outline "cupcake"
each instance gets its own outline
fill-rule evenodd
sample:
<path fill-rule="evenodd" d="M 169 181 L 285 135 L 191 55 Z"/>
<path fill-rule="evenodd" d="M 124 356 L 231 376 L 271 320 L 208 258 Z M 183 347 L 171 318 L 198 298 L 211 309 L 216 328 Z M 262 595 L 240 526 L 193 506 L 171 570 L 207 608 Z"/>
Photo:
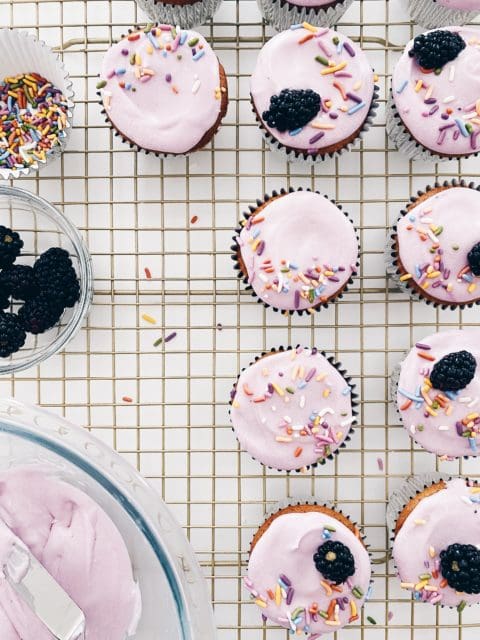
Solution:
<path fill-rule="evenodd" d="M 375 112 L 377 97 L 373 71 L 363 51 L 344 35 L 327 28 L 319 28 L 304 22 L 280 33 L 266 43 L 260 52 L 251 80 L 251 98 L 254 112 L 267 143 L 289 160 L 303 160 L 309 162 L 334 156 L 347 149 L 367 131 Z"/>
<path fill-rule="evenodd" d="M 185 29 L 199 26 L 211 19 L 221 3 L 221 0 L 168 0 L 164 1 L 156 0 L 137 0 L 137 3 L 151 20 L 161 23 L 180 25 Z"/>
<path fill-rule="evenodd" d="M 403 361 L 392 374 L 392 393 L 403 424 L 410 436 L 426 450 L 448 459 L 478 455 L 478 440 L 480 429 L 480 370 L 478 366 L 480 359 L 480 329 L 470 329 L 468 330 L 455 330 L 433 334 L 416 343 Z"/>
<path fill-rule="evenodd" d="M 422 477 L 412 477 L 390 499 L 387 515 L 387 519 L 393 531 L 393 557 L 402 588 L 412 591 L 413 600 L 457 608 L 460 612 L 468 605 L 480 602 L 480 515 L 478 508 L 480 487 L 462 478 L 429 480 Z"/>
<path fill-rule="evenodd" d="M 0 29 L 0 36 L 0 116 L 0 176 L 5 179 L 15 178 L 27 175 L 45 165 L 63 151 L 70 133 L 73 108 L 73 97 L 72 84 L 59 56 L 42 42 L 25 32 L 9 29 Z"/>
<path fill-rule="evenodd" d="M 391 93 L 387 109 L 387 132 L 397 148 L 411 159 L 426 160 L 440 160 L 466 157 L 477 154 L 480 148 L 480 30 L 473 27 L 449 27 L 444 29 L 427 32 L 418 36 L 408 43 L 393 72 Z"/>
<path fill-rule="evenodd" d="M 409 293 L 413 299 L 421 299 L 435 306 L 454 309 L 478 304 L 480 299 L 480 217 L 476 214 L 480 208 L 480 190 L 471 183 L 452 181 L 426 188 L 425 192 L 419 192 L 417 197 L 413 198 L 390 231 L 387 242 L 387 271 L 394 282 Z"/>
<path fill-rule="evenodd" d="M 358 620 L 360 610 L 370 593 L 371 569 L 370 557 L 358 527 L 342 513 L 324 505 L 297 503 L 277 510 L 260 527 L 254 536 L 251 544 L 247 572 L 244 581 L 246 588 L 265 619 L 290 630 L 291 635 L 308 636 L 309 640 L 315 640 Z"/>
<path fill-rule="evenodd" d="M 293 24 L 300 24 L 306 22 L 316 25 L 325 26 L 330 26 L 336 23 L 350 6 L 354 0 L 258 0 L 258 4 L 263 15 L 266 21 L 280 31 L 287 29 Z"/>
<path fill-rule="evenodd" d="M 231 394 L 231 408 L 230 415 L 233 429 L 242 449 L 264 465 L 282 471 L 301 471 L 308 467 L 323 464 L 342 448 L 349 439 L 352 425 L 356 420 L 356 395 L 350 379 L 338 363 L 315 348 L 291 347 L 265 353 L 241 372 Z"/>
<path fill-rule="evenodd" d="M 232 255 L 238 275 L 262 304 L 287 313 L 313 312 L 342 297 L 357 270 L 359 253 L 359 243 L 353 223 L 336 204 L 317 192 L 290 189 L 288 193 L 284 190 L 265 197 L 263 202 L 259 200 L 256 207 L 251 207 L 233 239 Z"/>
<path fill-rule="evenodd" d="M 100 92 L 106 118 L 118 135 L 132 147 L 160 155 L 183 155 L 200 149 L 208 144 L 218 129 L 227 109 L 228 99 L 225 71 L 205 38 L 198 33 L 164 25 L 133 30 L 118 42 L 110 47 L 103 60 L 102 69 L 97 87 Z"/>
<path fill-rule="evenodd" d="M 427 29 L 451 25 L 462 25 L 473 20 L 480 12 L 480 0 L 407 0 L 408 8 L 411 18 L 417 23 Z"/>

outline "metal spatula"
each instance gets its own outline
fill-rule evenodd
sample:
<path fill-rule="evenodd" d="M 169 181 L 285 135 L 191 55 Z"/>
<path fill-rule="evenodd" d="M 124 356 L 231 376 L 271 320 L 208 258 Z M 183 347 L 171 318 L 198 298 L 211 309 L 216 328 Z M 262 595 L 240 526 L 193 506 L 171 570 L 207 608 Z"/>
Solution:
<path fill-rule="evenodd" d="M 9 583 L 53 635 L 56 640 L 83 640 L 85 629 L 85 617 L 83 613 L 58 583 L 30 552 L 26 546 L 7 527 L 9 534 L 15 539 L 8 559 L 4 562 L 3 571 Z M 0 527 L 6 527 L 5 523 L 0 520 Z"/>

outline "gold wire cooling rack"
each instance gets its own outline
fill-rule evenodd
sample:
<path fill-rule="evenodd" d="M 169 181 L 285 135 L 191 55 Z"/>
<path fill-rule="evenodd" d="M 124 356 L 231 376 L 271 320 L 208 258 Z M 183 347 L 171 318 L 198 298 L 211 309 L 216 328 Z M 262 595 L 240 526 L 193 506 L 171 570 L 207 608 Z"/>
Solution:
<path fill-rule="evenodd" d="M 391 563 L 386 563 L 388 540 L 383 511 L 389 494 L 407 474 L 435 470 L 479 476 L 475 461 L 437 463 L 433 456 L 415 447 L 400 426 L 387 398 L 389 371 L 415 340 L 440 328 L 477 325 L 478 310 L 443 311 L 407 301 L 404 295 L 389 288 L 384 276 L 383 249 L 386 228 L 412 193 L 437 180 L 458 177 L 480 181 L 480 167 L 478 159 L 434 164 L 408 162 L 389 146 L 384 130 L 384 108 L 388 74 L 402 46 L 415 33 L 398 0 L 357 0 L 341 22 L 341 28 L 361 43 L 380 77 L 381 107 L 376 122 L 360 147 L 338 159 L 307 168 L 278 161 L 263 145 L 248 103 L 248 79 L 259 48 L 269 35 L 252 0 L 225 0 L 214 21 L 203 28 L 227 69 L 231 99 L 227 120 L 209 148 L 188 158 L 163 161 L 131 151 L 114 137 L 102 119 L 94 88 L 100 60 L 109 43 L 133 24 L 145 21 L 132 0 L 0 0 L 0 24 L 28 29 L 59 50 L 74 81 L 76 108 L 72 139 L 61 160 L 34 177 L 16 183 L 54 202 L 81 229 L 92 253 L 96 278 L 94 306 L 87 324 L 65 351 L 33 370 L 0 380 L 0 393 L 34 401 L 88 427 L 117 450 L 153 482 L 185 528 L 203 566 L 215 606 L 220 640 L 287 639 L 287 631 L 263 626 L 241 583 L 252 533 L 275 502 L 291 496 L 313 494 L 336 503 L 364 525 L 374 556 L 375 591 L 358 624 L 341 632 L 342 640 L 477 640 L 480 632 L 479 607 L 458 612 L 413 604 L 398 585 Z M 323 468 L 296 476 L 269 471 L 239 452 L 228 422 L 227 401 L 236 372 L 263 349 L 295 343 L 314 345 L 335 355 L 353 375 L 361 396 L 360 424 L 348 448 Z M 292 185 L 318 189 L 340 202 L 358 224 L 362 245 L 361 271 L 349 293 L 336 305 L 309 318 L 287 318 L 257 305 L 233 275 L 229 253 L 231 235 L 241 211 L 264 192 Z"/>

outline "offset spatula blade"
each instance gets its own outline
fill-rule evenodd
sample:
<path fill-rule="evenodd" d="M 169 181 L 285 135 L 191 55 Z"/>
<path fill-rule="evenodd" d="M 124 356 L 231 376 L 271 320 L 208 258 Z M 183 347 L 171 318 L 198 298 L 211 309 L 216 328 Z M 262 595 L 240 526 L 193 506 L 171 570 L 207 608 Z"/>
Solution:
<path fill-rule="evenodd" d="M 85 629 L 85 617 L 82 611 L 44 567 L 36 559 L 20 541 L 14 545 L 3 570 L 9 583 L 54 636 L 56 640 L 83 640 Z"/>

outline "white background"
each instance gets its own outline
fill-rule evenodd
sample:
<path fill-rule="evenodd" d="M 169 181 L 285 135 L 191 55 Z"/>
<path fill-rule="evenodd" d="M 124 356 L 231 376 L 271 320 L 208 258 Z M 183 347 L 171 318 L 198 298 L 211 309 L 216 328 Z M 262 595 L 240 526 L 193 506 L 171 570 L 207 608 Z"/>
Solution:
<path fill-rule="evenodd" d="M 381 104 L 376 122 L 360 149 L 311 169 L 284 163 L 264 148 L 248 100 L 248 82 L 259 48 L 267 35 L 254 2 L 225 0 L 212 25 L 204 27 L 228 73 L 231 100 L 226 120 L 212 146 L 188 159 L 162 160 L 133 152 L 113 136 L 101 115 L 94 86 L 101 59 L 110 42 L 143 17 L 133 1 L 79 0 L 25 2 L 0 0 L 0 24 L 28 28 L 53 46 L 63 46 L 64 61 L 74 81 L 76 95 L 75 128 L 66 154 L 35 179 L 20 179 L 18 184 L 54 202 L 81 229 L 92 253 L 95 273 L 95 299 L 88 322 L 65 352 L 40 367 L 0 381 L 0 393 L 35 402 L 92 429 L 97 436 L 114 447 L 152 481 L 184 527 L 200 559 L 211 588 L 221 640 L 287 639 L 286 631 L 262 627 L 257 608 L 249 602 L 240 582 L 252 533 L 275 502 L 299 494 L 313 493 L 323 499 L 331 499 L 365 526 L 375 561 L 375 591 L 360 623 L 341 631 L 342 640 L 473 640 L 480 633 L 480 607 L 465 610 L 460 621 L 457 612 L 412 604 L 384 560 L 389 541 L 383 518 L 387 496 L 406 474 L 436 469 L 475 476 L 478 462 L 438 463 L 433 456 L 414 447 L 399 423 L 387 399 L 388 373 L 414 341 L 436 330 L 478 324 L 479 310 L 439 312 L 389 289 L 384 276 L 383 247 L 387 227 L 414 192 L 437 180 L 460 176 L 480 182 L 479 159 L 441 164 L 409 163 L 387 144 L 384 126 L 385 89 L 398 52 L 414 32 L 398 0 L 357 0 L 340 25 L 349 36 L 358 36 L 380 78 Z M 360 424 L 349 446 L 332 463 L 301 477 L 268 471 L 239 451 L 228 422 L 228 396 L 237 372 L 265 348 L 298 343 L 316 346 L 336 356 L 352 373 L 362 398 Z M 257 304 L 234 276 L 229 250 L 232 233 L 241 212 L 265 192 L 292 185 L 316 188 L 340 202 L 359 226 L 362 248 L 361 273 L 342 302 L 312 317 L 287 318 Z M 176 330 L 176 339 L 155 348 L 153 341 Z M 141 320 L 144 312 L 156 318 L 156 327 Z M 143 268 L 149 267 L 154 278 L 147 282 Z M 378 622 L 374 627 L 365 619 L 368 614 Z M 122 396 L 133 397 L 133 404 L 122 402 Z"/>

